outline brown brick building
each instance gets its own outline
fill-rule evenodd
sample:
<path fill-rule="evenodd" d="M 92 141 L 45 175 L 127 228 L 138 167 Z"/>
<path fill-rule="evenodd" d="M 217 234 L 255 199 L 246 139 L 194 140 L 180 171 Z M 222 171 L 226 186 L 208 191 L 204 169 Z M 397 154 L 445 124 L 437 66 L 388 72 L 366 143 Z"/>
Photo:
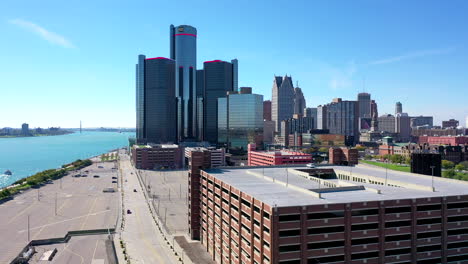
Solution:
<path fill-rule="evenodd" d="M 358 166 L 353 168 L 334 166 L 327 168 L 328 172 L 322 169 L 267 167 L 254 167 L 226 169 L 219 168 L 200 171 L 199 186 L 190 190 L 191 202 L 198 203 L 194 197 L 200 197 L 199 205 L 190 204 L 190 225 L 193 238 L 198 228 L 200 241 L 217 263 L 276 263 L 280 264 L 307 263 L 422 263 L 466 263 L 468 256 L 468 183 L 436 177 L 432 186 L 431 177 L 399 172 L 388 172 L 387 177 L 384 170 Z M 197 172 L 193 170 L 192 179 Z M 196 183 L 192 180 L 191 186 Z"/>
<path fill-rule="evenodd" d="M 353 165 L 358 164 L 358 150 L 354 148 L 339 147 L 332 147 L 330 148 L 329 149 L 329 164 L 340 165 Z"/>
<path fill-rule="evenodd" d="M 173 144 L 162 145 L 156 144 L 158 145 L 134 145 L 131 150 L 131 154 L 132 161 L 136 168 L 141 169 L 158 169 L 162 168 L 171 169 L 182 168 L 183 164 L 183 148 L 177 145 Z"/>

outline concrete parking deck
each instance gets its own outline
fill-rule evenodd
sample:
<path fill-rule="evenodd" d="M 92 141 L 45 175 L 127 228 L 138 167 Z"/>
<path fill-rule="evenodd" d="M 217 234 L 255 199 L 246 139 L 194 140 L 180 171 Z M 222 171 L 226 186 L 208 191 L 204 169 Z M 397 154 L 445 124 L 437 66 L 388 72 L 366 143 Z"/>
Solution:
<path fill-rule="evenodd" d="M 72 237 L 67 243 L 46 245 L 47 246 L 36 246 L 35 249 L 37 252 L 29 263 L 50 263 L 52 264 L 73 263 L 108 264 L 114 263 L 111 256 L 108 256 L 107 251 L 110 250 L 106 245 L 107 235 L 93 235 L 91 236 L 84 236 Z M 57 252 L 54 258 L 50 262 L 41 260 L 41 256 L 47 251 L 57 248 Z"/>

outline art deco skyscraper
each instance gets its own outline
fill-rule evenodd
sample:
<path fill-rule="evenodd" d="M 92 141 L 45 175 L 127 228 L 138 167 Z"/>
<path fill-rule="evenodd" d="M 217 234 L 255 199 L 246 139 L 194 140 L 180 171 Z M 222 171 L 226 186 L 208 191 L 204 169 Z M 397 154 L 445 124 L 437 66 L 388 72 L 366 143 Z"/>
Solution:
<path fill-rule="evenodd" d="M 177 132 L 179 140 L 192 139 L 197 138 L 197 110 L 196 87 L 196 45 L 197 31 L 194 27 L 187 25 L 176 26 L 170 25 L 170 58 L 174 60 L 176 64 L 175 83 L 175 93 L 178 101 L 177 112 Z"/>
<path fill-rule="evenodd" d="M 301 88 L 297 87 L 295 88 L 294 89 L 294 114 L 303 115 L 304 111 L 304 110 L 306 107 L 306 102 L 302 91 Z"/>
<path fill-rule="evenodd" d="M 294 109 L 294 89 L 291 76 L 286 76 L 282 77 L 276 76 L 275 75 L 272 90 L 272 119 L 275 123 L 275 131 L 279 132 L 281 127 L 281 121 L 286 120 L 293 117 Z"/>

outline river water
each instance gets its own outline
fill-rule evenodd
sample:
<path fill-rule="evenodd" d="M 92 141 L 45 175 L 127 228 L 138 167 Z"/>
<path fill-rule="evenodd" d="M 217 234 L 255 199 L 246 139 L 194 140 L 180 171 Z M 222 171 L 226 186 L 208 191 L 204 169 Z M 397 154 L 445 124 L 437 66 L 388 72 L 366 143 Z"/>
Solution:
<path fill-rule="evenodd" d="M 55 136 L 30 137 L 14 138 L 0 138 L 0 188 L 11 184 L 19 179 L 24 178 L 33 174 L 47 169 L 58 168 L 62 165 L 80 159 L 84 159 L 104 153 L 114 149 L 127 146 L 129 137 L 134 137 L 135 133 L 101 132 L 80 132 L 71 134 Z M 14 174 L 9 176 L 3 174 L 6 170 L 10 170 Z"/>

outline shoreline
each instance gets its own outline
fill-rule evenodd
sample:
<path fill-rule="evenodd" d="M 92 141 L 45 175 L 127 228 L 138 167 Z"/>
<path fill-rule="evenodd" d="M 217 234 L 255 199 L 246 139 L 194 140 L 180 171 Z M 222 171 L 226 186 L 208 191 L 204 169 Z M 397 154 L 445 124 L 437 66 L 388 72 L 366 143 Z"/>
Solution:
<path fill-rule="evenodd" d="M 60 178 L 69 174 L 67 173 L 72 170 L 76 170 L 76 168 L 72 169 L 69 169 L 73 164 L 80 161 L 84 162 L 89 161 L 92 163 L 86 166 L 92 165 L 95 162 L 97 162 L 93 160 L 99 159 L 98 163 L 102 161 L 100 161 L 101 156 L 107 154 L 115 152 L 124 148 L 116 148 L 118 149 L 113 149 L 98 155 L 85 158 L 86 159 L 78 159 L 69 163 L 64 164 L 62 165 L 58 168 L 47 169 L 22 178 L 17 180 L 14 182 L 6 186 L 2 187 L 0 187 L 0 203 L 2 203 L 2 201 L 6 198 L 1 195 L 4 190 L 15 188 L 20 186 L 26 183 L 28 179 L 29 178 L 34 177 L 39 174 L 52 171 L 53 170 L 57 171 L 62 170 L 66 170 L 66 174 L 60 177 Z M 24 189 L 24 190 L 37 187 L 38 186 L 31 186 L 28 188 Z M 40 189 L 40 186 L 40 185 L 45 183 L 46 182 L 36 183 L 38 184 Z M 0 175 L 4 175 L 6 174 L 1 173 Z M 107 161 L 103 161 L 101 162 L 105 162 Z M 12 175 L 8 176 L 11 177 Z M 111 162 L 113 161 L 108 161 Z"/>
<path fill-rule="evenodd" d="M 67 131 L 66 133 L 60 134 L 40 134 L 27 136 L 21 135 L 16 135 L 0 136 L 0 138 L 23 138 L 40 137 L 57 136 L 72 134 L 77 132 L 71 131 Z"/>

